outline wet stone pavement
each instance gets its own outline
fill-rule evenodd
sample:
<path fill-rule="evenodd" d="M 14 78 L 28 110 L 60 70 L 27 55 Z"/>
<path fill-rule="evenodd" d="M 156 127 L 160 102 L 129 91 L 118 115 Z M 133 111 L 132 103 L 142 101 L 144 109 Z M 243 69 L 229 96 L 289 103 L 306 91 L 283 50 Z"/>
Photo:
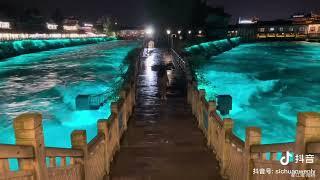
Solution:
<path fill-rule="evenodd" d="M 141 66 L 137 81 L 137 103 L 132 117 L 129 122 L 127 131 L 122 139 L 120 152 L 116 156 L 112 165 L 110 179 L 117 180 L 132 180 L 190 180 L 217 180 L 222 179 L 219 174 L 218 163 L 213 152 L 206 147 L 205 138 L 202 133 L 197 127 L 196 121 L 192 114 L 191 107 L 187 104 L 186 93 L 186 82 L 181 72 L 173 70 L 167 70 L 170 83 L 168 87 L 167 97 L 167 101 L 161 101 L 159 92 L 158 75 L 159 66 L 171 64 L 172 57 L 165 50 L 155 49 L 149 56 L 141 59 Z"/>

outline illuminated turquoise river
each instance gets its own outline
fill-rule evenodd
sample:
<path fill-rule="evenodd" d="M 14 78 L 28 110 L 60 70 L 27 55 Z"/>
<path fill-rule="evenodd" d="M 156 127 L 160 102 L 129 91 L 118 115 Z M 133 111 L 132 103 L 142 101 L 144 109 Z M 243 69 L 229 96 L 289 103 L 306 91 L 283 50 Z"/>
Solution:
<path fill-rule="evenodd" d="M 230 94 L 233 98 L 233 109 L 230 115 L 235 121 L 234 132 L 244 140 L 245 134 L 245 128 L 249 126 L 256 126 L 262 128 L 262 139 L 263 143 L 275 143 L 291 141 L 295 140 L 296 125 L 298 112 L 309 111 L 320 111 L 320 44 L 316 43 L 298 42 L 270 42 L 264 43 L 244 44 L 217 56 L 209 58 L 200 57 L 194 57 L 194 61 L 201 61 L 200 65 L 195 68 L 199 84 L 199 89 L 206 89 L 207 94 L 206 99 L 213 99 L 216 94 Z"/>
<path fill-rule="evenodd" d="M 88 141 L 96 135 L 96 122 L 100 119 L 104 119 L 108 117 L 110 113 L 110 102 L 116 98 L 116 92 L 122 81 L 123 74 L 127 71 L 128 65 L 124 60 L 128 53 L 139 45 L 137 42 L 124 41 L 111 41 L 97 44 L 65 48 L 18 56 L 0 61 L 0 143 L 7 143 L 12 144 L 15 142 L 12 124 L 13 119 L 24 112 L 40 112 L 43 114 L 44 134 L 46 146 L 57 147 L 70 147 L 70 135 L 73 130 L 78 129 L 87 130 Z M 75 99 L 78 94 L 97 94 L 105 91 L 109 92 L 111 98 L 103 107 L 95 111 L 76 111 L 75 104 Z"/>

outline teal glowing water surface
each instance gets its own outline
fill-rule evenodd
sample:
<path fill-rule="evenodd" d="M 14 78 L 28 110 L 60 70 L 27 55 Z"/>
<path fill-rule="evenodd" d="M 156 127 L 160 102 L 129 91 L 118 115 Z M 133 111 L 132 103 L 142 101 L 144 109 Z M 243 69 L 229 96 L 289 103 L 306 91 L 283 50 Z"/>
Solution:
<path fill-rule="evenodd" d="M 110 113 L 110 102 L 97 111 L 75 111 L 75 99 L 78 94 L 94 94 L 103 92 L 107 90 L 111 95 L 116 94 L 115 90 L 119 87 L 122 81 L 122 74 L 126 72 L 128 65 L 123 63 L 127 53 L 138 46 L 138 42 L 120 41 L 112 41 L 93 45 L 87 45 L 60 49 L 24 55 L 11 58 L 0 61 L 0 143 L 6 143 L 13 144 L 15 140 L 12 124 L 12 120 L 17 116 L 25 112 L 42 112 L 44 120 L 44 134 L 46 146 L 57 147 L 70 147 L 70 133 L 75 129 L 82 129 L 87 130 L 88 140 L 92 139 L 96 134 L 96 122 L 100 119 L 107 118 Z"/>
<path fill-rule="evenodd" d="M 216 94 L 230 94 L 233 98 L 233 109 L 230 115 L 235 120 L 235 125 L 234 132 L 244 140 L 245 134 L 245 127 L 252 126 L 262 127 L 263 143 L 275 143 L 291 141 L 295 140 L 296 123 L 297 112 L 310 111 L 320 111 L 320 44 L 316 43 L 298 42 L 273 42 L 271 43 L 266 43 L 244 44 L 229 51 L 207 60 L 196 68 L 196 72 L 200 89 L 206 89 L 207 94 L 206 99 L 213 99 Z M 196 59 L 201 57 L 194 57 Z"/>

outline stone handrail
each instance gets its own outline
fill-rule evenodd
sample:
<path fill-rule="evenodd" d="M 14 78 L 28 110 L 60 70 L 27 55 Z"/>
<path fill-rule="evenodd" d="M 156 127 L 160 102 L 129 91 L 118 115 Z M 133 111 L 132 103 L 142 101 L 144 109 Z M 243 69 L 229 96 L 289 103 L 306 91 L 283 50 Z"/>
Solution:
<path fill-rule="evenodd" d="M 32 146 L 14 145 L 8 145 L 0 144 L 0 159 L 17 158 L 33 158 L 34 156 L 33 148 Z"/>
<path fill-rule="evenodd" d="M 110 173 L 110 165 L 115 154 L 120 149 L 120 140 L 122 135 L 127 128 L 127 123 L 133 112 L 133 108 L 135 104 L 136 90 L 135 79 L 138 72 L 138 60 L 131 64 L 130 76 L 131 78 L 125 81 L 118 101 L 111 103 L 111 114 L 107 120 L 99 120 L 97 124 L 98 134 L 87 144 L 87 138 L 86 131 L 82 130 L 76 130 L 71 133 L 71 142 L 72 148 L 59 148 L 45 147 L 44 142 L 42 120 L 42 115 L 38 113 L 29 113 L 23 114 L 14 119 L 14 128 L 16 140 L 16 145 L 0 145 L 0 180 L 14 179 L 17 180 L 58 180 L 62 179 L 79 180 L 100 180 L 105 178 Z M 17 158 L 19 167 L 17 171 L 10 170 L 9 158 Z"/>
<path fill-rule="evenodd" d="M 46 147 L 45 151 L 46 157 L 83 157 L 84 154 L 82 150 L 73 149 L 65 148 L 58 148 Z"/>
<path fill-rule="evenodd" d="M 253 169 L 270 168 L 275 170 L 278 169 L 313 169 L 320 171 L 320 163 L 319 158 L 315 158 L 314 163 L 309 165 L 303 164 L 298 164 L 291 161 L 288 166 L 281 165 L 279 159 L 279 154 L 285 155 L 286 151 L 297 154 L 320 154 L 320 113 L 307 112 L 305 113 L 299 113 L 297 126 L 297 139 L 295 142 L 291 142 L 278 144 L 261 144 L 261 128 L 252 127 L 246 128 L 246 137 L 244 141 L 239 138 L 232 132 L 233 126 L 233 120 L 229 118 L 222 119 L 217 112 L 215 101 L 207 101 L 205 98 L 205 90 L 197 90 L 197 83 L 193 81 L 188 83 L 188 102 L 192 105 L 192 110 L 197 120 L 199 128 L 202 130 L 207 138 L 207 145 L 212 148 L 220 164 L 221 170 L 221 174 L 227 178 L 231 179 L 240 180 L 262 179 L 266 176 L 253 175 Z M 284 175 L 275 174 L 267 176 L 271 179 L 289 179 L 291 178 L 290 174 Z"/>
<path fill-rule="evenodd" d="M 283 152 L 290 151 L 290 152 L 294 151 L 294 143 L 292 142 L 293 143 L 288 143 L 270 144 L 262 144 L 252 145 L 250 151 L 253 153 L 259 153 L 276 152 Z"/>
<path fill-rule="evenodd" d="M 187 99 L 192 108 L 192 111 L 197 120 L 198 126 L 203 132 L 207 139 L 207 145 L 212 148 L 213 152 L 215 153 L 220 165 L 222 175 L 231 180 L 236 180 L 271 179 L 276 180 L 291 179 L 291 175 L 281 175 L 277 174 L 265 175 L 257 175 L 252 173 L 255 168 L 262 169 L 271 168 L 272 170 L 281 169 L 313 169 L 320 172 L 320 160 L 316 157 L 313 164 L 306 165 L 301 163 L 297 164 L 290 161 L 289 166 L 282 166 L 280 163 L 278 154 L 284 155 L 287 151 L 296 154 L 320 154 L 320 113 L 311 112 L 299 113 L 298 117 L 296 138 L 296 142 L 291 142 L 279 144 L 261 144 L 261 129 L 256 127 L 248 127 L 246 130 L 246 134 L 245 141 L 239 138 L 232 132 L 234 121 L 230 118 L 221 118 L 216 108 L 216 101 L 207 101 L 205 97 L 205 90 L 199 90 L 193 74 L 190 71 L 188 63 L 186 61 L 186 69 L 185 73 L 188 81 L 187 94 Z M 320 176 L 316 173 L 316 177 Z"/>
<path fill-rule="evenodd" d="M 307 146 L 307 152 L 310 153 L 319 154 L 320 152 L 320 142 L 317 142 L 313 143 L 308 143 Z"/>

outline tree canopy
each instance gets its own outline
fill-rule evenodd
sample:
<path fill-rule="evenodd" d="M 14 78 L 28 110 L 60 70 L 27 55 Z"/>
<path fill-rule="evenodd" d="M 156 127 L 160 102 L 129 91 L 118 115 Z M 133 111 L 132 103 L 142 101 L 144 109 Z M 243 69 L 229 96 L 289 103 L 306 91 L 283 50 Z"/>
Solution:
<path fill-rule="evenodd" d="M 164 27 L 165 26 L 188 26 L 192 25 L 195 26 L 199 26 L 203 25 L 206 17 L 206 1 L 200 0 L 146 0 L 148 16 L 149 21 L 158 26 Z"/>

